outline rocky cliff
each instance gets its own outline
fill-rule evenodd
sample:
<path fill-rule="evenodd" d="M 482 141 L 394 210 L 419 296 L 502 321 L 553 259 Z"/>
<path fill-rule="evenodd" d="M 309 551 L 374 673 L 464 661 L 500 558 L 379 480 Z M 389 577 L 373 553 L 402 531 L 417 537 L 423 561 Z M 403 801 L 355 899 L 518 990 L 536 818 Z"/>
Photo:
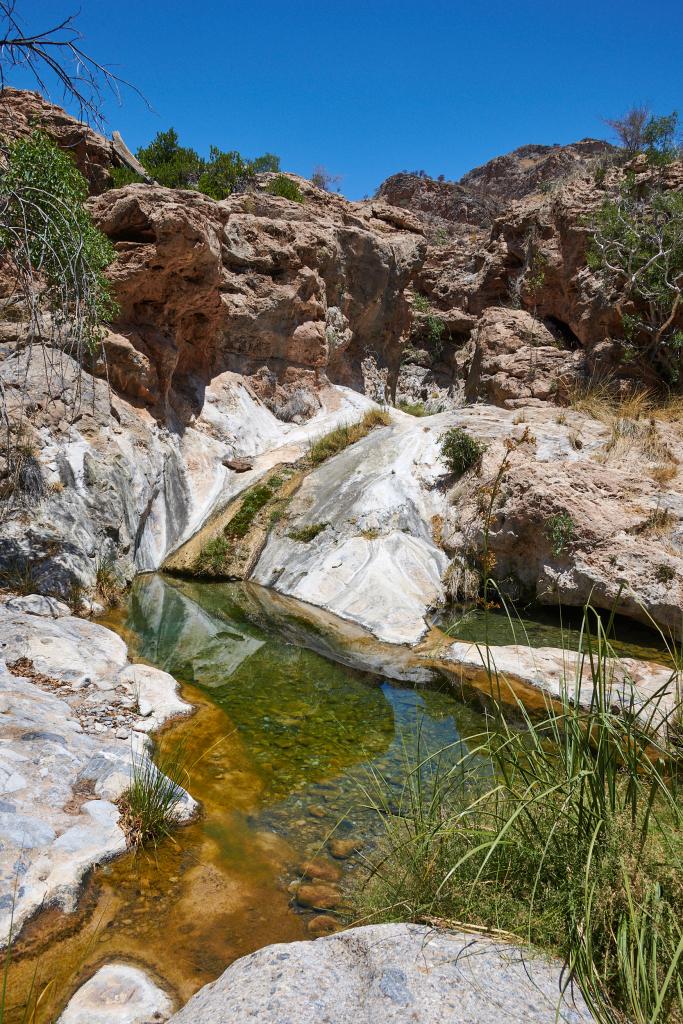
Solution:
<path fill-rule="evenodd" d="M 399 340 L 411 317 L 404 289 L 424 257 L 425 245 L 418 221 L 378 200 L 355 205 L 301 181 L 302 203 L 266 193 L 267 176 L 253 191 L 218 202 L 197 193 L 139 184 L 105 192 L 117 154 L 113 144 L 34 94 L 7 89 L 0 99 L 0 125 L 6 136 L 23 135 L 37 124 L 73 156 L 92 186 L 92 218 L 114 243 L 117 256 L 110 273 L 120 314 L 104 338 L 102 354 L 93 366 L 82 367 L 47 341 L 30 344 L 27 320 L 15 311 L 2 322 L 0 367 L 4 414 L 22 434 L 22 450 L 32 474 L 33 493 L 4 493 L 0 545 L 0 563 L 8 583 L 68 594 L 70 586 L 91 586 L 101 565 L 113 562 L 125 579 L 137 570 L 158 567 L 171 549 L 198 528 L 217 502 L 249 482 L 224 463 L 267 454 L 289 443 L 304 450 L 310 438 L 367 408 L 370 397 L 384 400 L 395 385 L 401 358 Z"/>
<path fill-rule="evenodd" d="M 385 180 L 378 189 L 377 196 L 389 204 L 414 212 L 433 236 L 457 235 L 464 229 L 473 227 L 488 228 L 499 213 L 507 209 L 512 201 L 522 199 L 534 193 L 541 194 L 550 190 L 560 182 L 581 173 L 593 162 L 614 152 L 614 147 L 601 140 L 586 139 L 566 146 L 528 145 L 496 158 L 468 172 L 457 182 L 431 178 L 423 174 L 400 172 Z"/>
<path fill-rule="evenodd" d="M 114 157 L 108 142 L 44 103 L 39 111 L 45 129 L 74 151 L 95 184 L 88 208 L 117 251 L 110 275 L 120 309 L 96 365 L 83 369 L 64 354 L 28 347 L 22 319 L 1 323 L 0 374 L 9 421 L 24 417 L 32 493 L 4 495 L 0 558 L 6 582 L 67 595 L 71 587 L 91 587 L 104 565 L 125 577 L 159 566 L 205 527 L 220 531 L 221 515 L 278 465 L 301 464 L 312 440 L 397 394 L 442 415 L 428 423 L 393 412 L 393 423 L 307 476 L 284 517 L 261 522 L 244 571 L 269 586 L 332 610 L 395 642 L 416 642 L 428 628 L 430 610 L 458 591 L 452 577 L 480 572 L 485 500 L 495 483 L 496 499 L 487 512 L 488 539 L 498 581 L 510 596 L 555 603 L 592 601 L 679 632 L 683 589 L 683 487 L 679 466 L 681 431 L 677 415 L 643 405 L 625 412 L 607 400 L 568 410 L 573 395 L 602 372 L 615 372 L 620 348 L 616 304 L 586 265 L 588 218 L 626 173 L 617 165 L 602 165 L 611 147 L 590 139 L 568 147 L 526 147 L 472 172 L 455 185 L 402 174 L 384 184 L 377 199 L 355 204 L 298 179 L 302 203 L 272 195 L 264 175 L 249 192 L 218 202 L 200 194 L 141 184 L 101 192 L 99 183 Z M 487 447 L 480 465 L 454 484 L 439 458 L 439 432 L 461 425 Z M 18 131 L 26 130 L 25 108 L 36 109 L 35 96 L 8 91 L 4 111 L 16 106 Z M 683 168 L 674 163 L 661 174 L 666 189 L 681 189 Z M 643 183 L 652 171 L 636 161 L 628 172 Z M 435 216 L 453 229 L 445 238 L 432 231 Z M 318 530 L 311 542 L 291 539 L 303 530 Z M 515 448 L 498 480 L 508 444 Z"/>

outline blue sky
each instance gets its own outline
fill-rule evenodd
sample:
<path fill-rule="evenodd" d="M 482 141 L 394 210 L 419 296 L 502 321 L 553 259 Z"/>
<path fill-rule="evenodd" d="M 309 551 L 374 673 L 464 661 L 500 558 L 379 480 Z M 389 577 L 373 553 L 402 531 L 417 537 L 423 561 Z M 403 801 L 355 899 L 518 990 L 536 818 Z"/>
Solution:
<path fill-rule="evenodd" d="M 90 52 L 139 86 L 155 110 L 152 114 L 133 93 L 124 93 L 121 108 L 111 99 L 105 109 L 109 129 L 118 128 L 133 151 L 163 128 L 176 127 L 182 142 L 206 154 L 211 143 L 252 156 L 268 151 L 280 154 L 283 168 L 308 176 L 317 163 L 342 176 L 341 190 L 351 198 L 362 198 L 391 173 L 407 168 L 455 179 L 474 166 L 527 142 L 566 143 L 587 136 L 606 137 L 602 118 L 617 115 L 634 103 L 647 103 L 657 112 L 683 111 L 683 3 L 679 0 L 573 0 L 490 0 L 486 1 L 404 0 L 334 3 L 323 0 L 257 0 L 225 3 L 214 0 L 73 0 L 18 0 L 26 28 L 38 29 L 80 7 L 79 23 Z"/>

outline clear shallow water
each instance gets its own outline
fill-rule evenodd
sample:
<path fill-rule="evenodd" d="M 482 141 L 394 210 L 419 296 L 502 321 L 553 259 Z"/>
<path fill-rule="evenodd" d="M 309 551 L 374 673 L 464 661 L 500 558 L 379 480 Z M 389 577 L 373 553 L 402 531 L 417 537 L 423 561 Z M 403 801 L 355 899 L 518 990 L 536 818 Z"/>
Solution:
<path fill-rule="evenodd" d="M 557 608 L 536 606 L 532 610 L 522 609 L 509 615 L 503 610 L 496 609 L 486 612 L 479 608 L 461 612 L 451 612 L 441 620 L 440 625 L 455 640 L 502 645 L 519 644 L 535 648 L 552 647 L 568 650 L 578 650 L 581 643 L 582 609 L 563 608 L 561 612 Z M 610 644 L 617 656 L 648 660 L 671 665 L 671 658 L 664 639 L 654 629 L 620 616 L 615 618 Z M 668 640 L 670 649 L 680 651 L 680 643 Z M 606 628 L 609 616 L 605 614 L 602 620 Z M 583 641 L 586 650 L 587 638 L 584 632 Z M 595 622 L 590 622 L 595 636 Z"/>
<path fill-rule="evenodd" d="M 371 776 L 381 776 L 398 802 L 405 773 L 405 759 L 414 762 L 418 733 L 421 754 L 442 749 L 441 764 L 454 763 L 466 749 L 460 738 L 481 732 L 482 717 L 446 692 L 403 688 L 332 662 L 307 649 L 284 641 L 267 624 L 254 590 L 247 585 L 175 583 L 151 575 L 136 581 L 126 605 L 103 621 L 128 641 L 131 658 L 159 666 L 181 680 L 184 696 L 199 707 L 194 717 L 172 725 L 160 738 L 162 747 L 181 741 L 191 764 L 189 789 L 204 805 L 204 816 L 152 851 L 125 857 L 93 873 L 76 915 L 47 911 L 25 930 L 12 979 L 12 1003 L 19 1006 L 36 963 L 41 978 L 54 984 L 39 1021 L 53 1019 L 49 1007 L 59 1009 L 77 983 L 105 961 L 122 957 L 148 968 L 183 1001 L 237 958 L 267 943 L 304 938 L 310 914 L 293 905 L 287 886 L 299 876 L 298 865 L 310 856 L 325 856 L 328 837 L 361 837 L 369 850 L 382 829 L 368 797 Z M 343 863 L 346 880 L 356 870 L 349 860 Z"/>

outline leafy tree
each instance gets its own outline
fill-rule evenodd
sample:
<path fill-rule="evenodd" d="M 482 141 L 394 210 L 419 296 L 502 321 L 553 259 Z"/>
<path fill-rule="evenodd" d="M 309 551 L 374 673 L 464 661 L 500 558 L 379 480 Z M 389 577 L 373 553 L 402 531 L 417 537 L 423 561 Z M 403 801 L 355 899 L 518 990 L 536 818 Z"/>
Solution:
<path fill-rule="evenodd" d="M 680 327 L 683 310 L 683 193 L 665 190 L 656 185 L 645 190 L 630 175 L 615 197 L 606 199 L 595 215 L 592 240 L 587 256 L 588 265 L 601 274 L 606 292 L 611 295 L 616 290 L 620 295 L 617 308 L 621 318 L 630 356 L 652 366 L 672 382 L 680 382 L 683 365 L 683 332 Z"/>
<path fill-rule="evenodd" d="M 676 110 L 669 115 L 652 116 L 646 124 L 643 134 L 644 150 L 650 163 L 662 164 L 667 163 L 676 158 L 680 151 L 677 143 L 678 115 Z"/>
<path fill-rule="evenodd" d="M 138 149 L 136 156 L 150 174 L 162 185 L 172 188 L 196 188 L 205 166 L 205 162 L 192 148 L 180 147 L 176 130 L 171 128 L 164 132 L 159 132 L 148 146 Z"/>
<path fill-rule="evenodd" d="M 640 153 L 645 153 L 651 163 L 660 164 L 668 162 L 676 157 L 680 151 L 677 141 L 678 115 L 676 111 L 668 115 L 654 115 L 646 106 L 632 107 L 622 118 L 613 120 L 607 119 L 606 123 L 613 129 L 626 155 L 632 157 Z"/>
<path fill-rule="evenodd" d="M 650 117 L 650 111 L 646 106 L 632 107 L 622 118 L 614 119 L 606 119 L 605 123 L 613 129 L 622 147 L 630 156 L 634 156 L 643 150 L 644 146 L 643 132 Z"/>
<path fill-rule="evenodd" d="M 237 151 L 223 151 L 216 146 L 211 146 L 209 160 L 204 159 L 193 149 L 181 146 L 176 130 L 171 128 L 166 131 L 158 133 L 148 146 L 138 149 L 136 156 L 151 176 L 162 185 L 172 188 L 196 189 L 217 200 L 223 199 L 234 192 L 243 190 L 258 173 L 280 171 L 280 161 L 276 155 L 267 153 L 252 160 L 245 158 Z M 126 172 L 113 174 L 115 188 L 140 179 L 131 172 Z"/>
<path fill-rule="evenodd" d="M 236 151 L 223 152 L 213 145 L 210 150 L 210 160 L 205 164 L 205 168 L 198 182 L 198 187 L 201 192 L 217 200 L 223 199 L 234 192 L 242 190 L 253 176 L 253 170 L 251 164 Z"/>
<path fill-rule="evenodd" d="M 251 163 L 252 170 L 254 174 L 269 172 L 280 172 L 280 158 L 273 154 L 267 153 L 254 159 Z"/>

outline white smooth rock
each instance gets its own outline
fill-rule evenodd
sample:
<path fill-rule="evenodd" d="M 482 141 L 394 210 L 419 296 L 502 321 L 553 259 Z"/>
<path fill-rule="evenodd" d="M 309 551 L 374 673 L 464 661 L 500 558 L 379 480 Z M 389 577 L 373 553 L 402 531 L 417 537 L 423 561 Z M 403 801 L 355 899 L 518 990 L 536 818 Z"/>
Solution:
<path fill-rule="evenodd" d="M 167 994 L 141 969 L 122 963 L 113 963 L 100 968 L 73 996 L 60 1018 L 58 1024 L 146 1024 L 167 1021 L 173 1011 L 173 1003 Z"/>

